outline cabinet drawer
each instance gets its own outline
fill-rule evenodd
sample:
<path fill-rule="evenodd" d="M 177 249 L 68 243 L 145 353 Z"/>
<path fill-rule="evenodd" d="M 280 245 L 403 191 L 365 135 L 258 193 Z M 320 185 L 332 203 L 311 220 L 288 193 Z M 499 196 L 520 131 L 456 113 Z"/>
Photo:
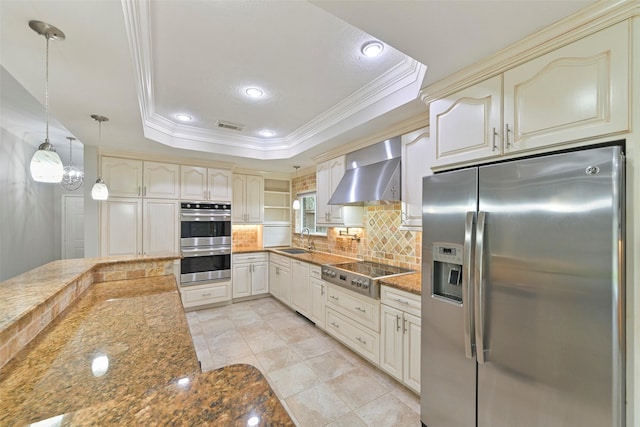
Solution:
<path fill-rule="evenodd" d="M 215 283 L 204 285 L 198 285 L 185 287 L 181 288 L 182 301 L 185 308 L 208 304 L 226 301 L 230 300 L 230 282 L 224 282 L 220 283 Z"/>
<path fill-rule="evenodd" d="M 291 267 L 291 259 L 287 257 L 278 254 L 270 253 L 270 262 L 272 262 L 282 267 L 289 268 Z"/>
<path fill-rule="evenodd" d="M 371 299 L 367 297 L 358 295 L 352 292 L 329 285 L 327 292 L 327 303 L 340 313 L 379 333 L 379 312 L 380 310 L 379 301 Z"/>
<path fill-rule="evenodd" d="M 381 303 L 411 314 L 417 316 L 421 316 L 421 296 L 383 285 L 381 288 Z"/>
<path fill-rule="evenodd" d="M 327 307 L 326 313 L 327 317 L 326 322 L 327 332 L 346 345 L 376 365 L 379 363 L 379 334 L 373 332 L 335 311 Z"/>
<path fill-rule="evenodd" d="M 254 252 L 256 253 L 234 254 L 233 257 L 233 263 L 247 263 L 266 262 L 268 258 L 268 254 L 265 252 Z"/>
<path fill-rule="evenodd" d="M 314 265 L 310 265 L 310 277 L 313 278 L 321 280 L 321 267 L 319 266 Z"/>

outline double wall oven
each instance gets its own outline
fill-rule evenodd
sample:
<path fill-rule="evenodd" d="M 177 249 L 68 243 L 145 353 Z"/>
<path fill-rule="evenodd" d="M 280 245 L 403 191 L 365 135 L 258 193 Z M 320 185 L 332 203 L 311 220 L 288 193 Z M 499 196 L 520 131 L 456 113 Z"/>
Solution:
<path fill-rule="evenodd" d="M 180 278 L 181 286 L 195 285 L 204 282 L 209 282 L 217 280 L 228 280 L 231 276 L 231 204 L 214 203 L 186 202 L 181 204 L 181 253 L 183 257 L 181 261 L 181 274 Z"/>

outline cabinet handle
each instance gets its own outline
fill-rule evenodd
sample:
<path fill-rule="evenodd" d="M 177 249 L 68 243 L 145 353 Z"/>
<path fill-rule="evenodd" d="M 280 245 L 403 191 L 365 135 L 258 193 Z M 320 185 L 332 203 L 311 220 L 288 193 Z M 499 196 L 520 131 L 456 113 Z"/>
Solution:
<path fill-rule="evenodd" d="M 339 301 L 339 298 L 333 295 L 330 295 L 330 298 L 335 300 L 338 301 Z"/>
<path fill-rule="evenodd" d="M 361 312 L 366 313 L 366 309 L 363 309 L 359 307 L 355 307 L 355 309 Z"/>
<path fill-rule="evenodd" d="M 275 271 L 276 269 L 276 275 L 279 275 L 280 274 L 279 267 L 276 267 Z"/>
<path fill-rule="evenodd" d="M 146 196 L 146 192 L 147 190 L 145 185 L 143 188 L 143 197 Z"/>
<path fill-rule="evenodd" d="M 495 127 L 493 127 L 492 130 L 492 151 L 494 151 L 497 149 L 496 140 L 497 135 L 498 137 L 498 132 L 497 132 Z"/>
<path fill-rule="evenodd" d="M 506 124 L 505 127 L 506 127 L 505 138 L 506 143 L 506 147 L 509 148 L 511 145 L 509 137 L 509 133 L 513 131 L 509 128 L 509 124 Z"/>
<path fill-rule="evenodd" d="M 361 343 L 366 345 L 367 343 L 367 341 L 359 337 L 355 337 L 357 338 L 355 339 Z"/>
<path fill-rule="evenodd" d="M 141 196 L 141 186 L 138 186 L 138 196 Z"/>
<path fill-rule="evenodd" d="M 205 297 L 211 296 L 211 293 L 203 293 L 202 296 Z"/>
<path fill-rule="evenodd" d="M 339 329 L 339 324 L 337 324 L 333 322 L 331 322 L 331 325 Z"/>
<path fill-rule="evenodd" d="M 400 315 L 396 315 L 396 331 L 400 331 L 401 326 L 400 325 Z"/>
<path fill-rule="evenodd" d="M 394 299 L 394 301 L 395 301 L 402 304 L 407 305 L 409 305 L 409 302 L 398 298 Z"/>
<path fill-rule="evenodd" d="M 321 296 L 324 296 L 324 286 L 322 283 L 321 288 Z"/>
<path fill-rule="evenodd" d="M 210 201 L 211 197 L 211 190 L 208 190 L 208 198 Z"/>
<path fill-rule="evenodd" d="M 407 331 L 407 319 L 404 319 L 403 324 L 403 332 L 406 333 Z"/>

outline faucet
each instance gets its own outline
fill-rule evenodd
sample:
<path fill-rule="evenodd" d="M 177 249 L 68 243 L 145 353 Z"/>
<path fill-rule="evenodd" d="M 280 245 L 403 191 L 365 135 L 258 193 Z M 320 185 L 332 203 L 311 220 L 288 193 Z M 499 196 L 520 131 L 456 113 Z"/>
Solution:
<path fill-rule="evenodd" d="M 308 239 L 307 242 L 307 247 L 308 251 L 311 251 L 312 247 L 311 242 L 311 235 L 310 230 L 308 227 L 304 227 L 301 231 L 300 235 L 301 237 L 302 238 L 306 230 Z"/>

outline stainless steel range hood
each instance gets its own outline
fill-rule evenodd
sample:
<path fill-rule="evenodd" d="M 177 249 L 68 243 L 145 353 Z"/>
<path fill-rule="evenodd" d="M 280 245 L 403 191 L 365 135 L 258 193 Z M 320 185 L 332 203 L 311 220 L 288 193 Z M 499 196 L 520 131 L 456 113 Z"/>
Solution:
<path fill-rule="evenodd" d="M 346 156 L 346 172 L 327 204 L 334 205 L 362 205 L 366 202 L 377 201 L 392 202 L 400 200 L 400 172 L 401 138 L 398 136 L 351 153 Z"/>

